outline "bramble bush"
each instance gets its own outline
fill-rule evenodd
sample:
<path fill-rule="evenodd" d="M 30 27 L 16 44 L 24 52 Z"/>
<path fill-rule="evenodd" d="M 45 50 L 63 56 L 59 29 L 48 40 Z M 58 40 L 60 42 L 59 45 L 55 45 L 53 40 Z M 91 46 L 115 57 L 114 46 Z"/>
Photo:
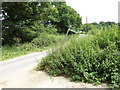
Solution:
<path fill-rule="evenodd" d="M 51 44 L 57 43 L 63 40 L 63 35 L 58 35 L 45 33 L 41 33 L 38 37 L 32 40 L 32 44 L 37 45 L 35 46 L 40 47 L 45 46 L 43 47 L 48 46 Z"/>
<path fill-rule="evenodd" d="M 93 84 L 108 83 L 110 87 L 117 88 L 119 87 L 120 77 L 120 57 L 118 54 L 118 47 L 117 47 L 115 42 L 120 38 L 117 37 L 119 37 L 117 32 L 119 31 L 115 29 L 111 29 L 104 31 L 102 30 L 95 34 L 95 35 L 83 37 L 81 38 L 75 38 L 70 41 L 69 42 L 68 44 L 64 46 L 64 44 L 60 49 L 54 50 L 53 50 L 51 54 L 50 54 L 41 61 L 38 65 L 36 69 L 37 70 L 43 70 L 47 72 L 49 74 L 55 76 L 61 75 L 65 75 L 71 79 L 73 81 L 79 81 L 93 83 Z"/>

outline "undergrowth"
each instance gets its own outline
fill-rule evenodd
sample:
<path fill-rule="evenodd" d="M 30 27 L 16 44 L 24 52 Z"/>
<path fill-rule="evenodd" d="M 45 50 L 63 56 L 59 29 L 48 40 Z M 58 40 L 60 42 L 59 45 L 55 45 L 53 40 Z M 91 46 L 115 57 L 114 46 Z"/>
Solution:
<path fill-rule="evenodd" d="M 0 61 L 12 58 L 26 54 L 34 52 L 39 52 L 43 50 L 48 50 L 46 49 L 54 48 L 58 45 L 59 45 L 60 42 L 63 41 L 63 37 L 64 37 L 63 35 L 59 35 L 51 34 L 43 33 L 39 35 L 40 36 L 34 39 L 30 42 L 22 44 L 20 43 L 10 46 L 11 45 L 6 45 L 1 48 L 2 50 L 2 59 L 1 57 Z"/>
<path fill-rule="evenodd" d="M 64 75 L 68 77 L 73 81 L 78 81 L 87 82 L 95 84 L 105 83 L 109 84 L 109 86 L 113 88 L 117 88 L 119 87 L 120 79 L 120 57 L 118 54 L 118 48 L 116 44 L 117 41 L 120 40 L 118 33 L 118 29 L 114 29 L 110 28 L 112 29 L 97 31 L 100 32 L 93 35 L 80 38 L 75 38 L 71 40 L 70 40 L 68 44 L 64 46 L 64 45 L 60 48 L 56 50 L 53 50 L 51 54 L 50 54 L 41 61 L 38 65 L 36 69 L 37 70 L 43 70 L 47 72 L 49 74 L 55 76 Z"/>

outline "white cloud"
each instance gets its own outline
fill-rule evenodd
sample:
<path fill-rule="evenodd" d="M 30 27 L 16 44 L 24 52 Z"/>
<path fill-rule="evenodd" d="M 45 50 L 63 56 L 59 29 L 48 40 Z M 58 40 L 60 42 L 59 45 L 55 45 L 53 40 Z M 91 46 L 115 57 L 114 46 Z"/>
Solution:
<path fill-rule="evenodd" d="M 67 4 L 68 5 L 75 9 L 82 17 L 83 18 L 82 20 L 84 24 L 86 20 L 86 16 L 88 17 L 88 21 L 89 23 L 94 22 L 107 21 L 111 21 L 118 22 L 118 4 L 119 0 L 65 0 Z"/>

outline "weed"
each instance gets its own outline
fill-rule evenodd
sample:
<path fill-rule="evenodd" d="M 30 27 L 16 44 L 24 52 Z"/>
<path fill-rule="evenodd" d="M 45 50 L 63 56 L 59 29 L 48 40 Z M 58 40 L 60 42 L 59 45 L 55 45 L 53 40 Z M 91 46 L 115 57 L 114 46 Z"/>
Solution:
<path fill-rule="evenodd" d="M 92 83 L 96 84 L 103 83 L 108 83 L 110 86 L 115 88 L 119 87 L 120 76 L 119 72 L 120 64 L 120 57 L 118 54 L 118 48 L 115 43 L 119 38 L 118 37 L 118 32 L 115 27 L 112 29 L 107 30 L 103 31 L 105 30 L 98 31 L 100 32 L 92 36 L 88 36 L 83 38 L 74 38 L 67 43 L 67 45 L 64 45 L 59 49 L 52 51 L 52 54 L 51 54 L 46 57 L 38 64 L 37 69 L 38 70 L 44 70 L 49 73 L 49 74 L 54 76 L 61 75 L 65 75 L 69 77 L 72 81 L 80 81 Z"/>

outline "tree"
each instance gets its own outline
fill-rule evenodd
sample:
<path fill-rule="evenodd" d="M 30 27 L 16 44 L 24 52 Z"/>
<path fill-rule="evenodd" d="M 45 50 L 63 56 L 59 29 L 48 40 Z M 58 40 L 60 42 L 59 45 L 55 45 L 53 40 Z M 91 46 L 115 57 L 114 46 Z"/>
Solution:
<path fill-rule="evenodd" d="M 28 2 L 3 2 L 3 17 L 4 17 L 2 29 L 3 29 L 3 44 L 12 44 L 18 42 L 28 42 L 32 40 L 33 38 L 37 37 L 38 32 L 40 32 L 44 31 L 38 28 L 45 28 L 49 26 L 49 25 L 53 26 L 53 27 L 58 29 L 57 32 L 62 33 L 66 33 L 66 32 L 70 25 L 75 28 L 79 29 L 81 27 L 81 23 L 82 24 L 80 15 L 73 9 L 65 4 L 64 2 Z M 48 29 L 43 29 L 46 30 L 49 32 Z"/>
<path fill-rule="evenodd" d="M 50 11 L 51 11 L 51 12 L 48 17 L 48 18 L 52 24 L 56 25 L 56 27 L 60 30 L 58 32 L 62 33 L 66 33 L 66 32 L 70 26 L 74 27 L 75 28 L 80 29 L 82 24 L 80 15 L 78 14 L 77 13 L 74 9 L 66 5 L 66 3 L 60 2 L 55 2 L 51 4 L 54 6 Z"/>
<path fill-rule="evenodd" d="M 38 8 L 36 7 L 38 4 L 39 3 L 24 2 L 25 3 L 17 2 L 3 2 L 2 7 L 4 11 L 3 13 L 3 17 L 5 18 L 3 21 L 3 27 L 2 25 L 3 33 L 2 31 L 3 35 L 3 44 L 9 43 L 10 44 L 14 43 L 17 40 L 15 39 L 19 40 L 18 39 L 22 41 L 23 39 L 23 41 L 27 39 L 25 39 L 28 35 L 29 37 L 30 38 L 26 41 L 28 41 L 32 39 L 34 35 L 31 34 L 34 34 L 33 31 L 29 31 L 27 27 L 29 27 L 29 25 L 32 25 L 34 21 L 38 19 L 36 15 L 38 14 Z"/>
<path fill-rule="evenodd" d="M 109 22 L 111 21 L 105 22 L 101 21 L 100 23 L 99 21 L 99 26 L 104 29 L 110 27 L 114 26 L 115 24 L 115 22 Z"/>

